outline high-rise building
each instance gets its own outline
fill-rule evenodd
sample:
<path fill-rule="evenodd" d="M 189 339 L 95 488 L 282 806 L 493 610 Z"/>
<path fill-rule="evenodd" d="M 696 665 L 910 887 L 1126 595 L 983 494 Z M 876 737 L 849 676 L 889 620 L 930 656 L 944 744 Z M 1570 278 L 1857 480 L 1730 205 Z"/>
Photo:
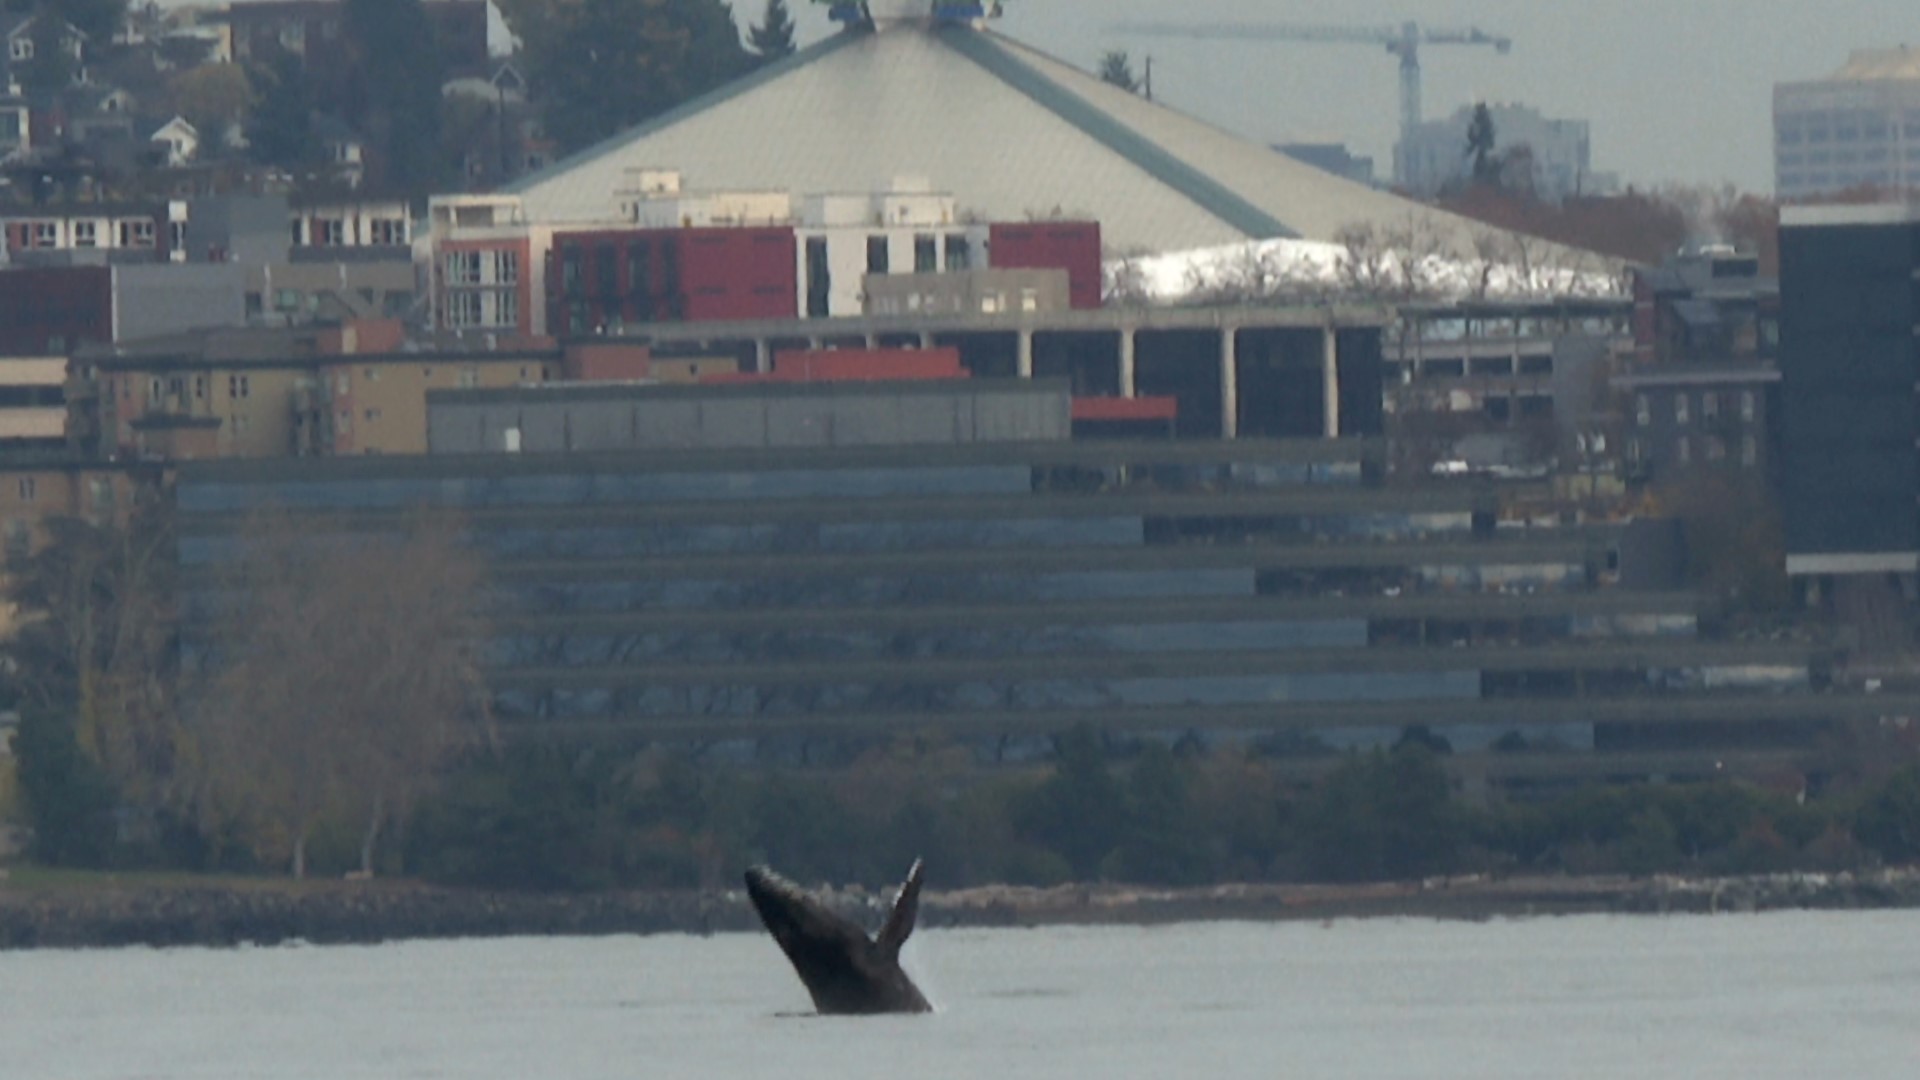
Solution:
<path fill-rule="evenodd" d="M 1844 67 L 1827 79 L 1777 85 L 1774 97 L 1777 196 L 1787 201 L 1868 189 L 1891 190 L 1920 188 L 1920 48 L 1902 48 L 1856 51 Z"/>
<path fill-rule="evenodd" d="M 1909 586 L 1920 565 L 1920 404 L 1915 388 L 1920 364 L 1920 200 L 1895 204 L 1787 207 L 1783 213 L 1781 243 L 1782 482 L 1788 571 L 1819 595 L 1837 586 L 1903 579 Z"/>
<path fill-rule="evenodd" d="M 1531 159 L 1525 179 L 1540 197 L 1555 202 L 1570 196 L 1606 194 L 1618 186 L 1618 177 L 1611 173 L 1598 173 L 1592 168 L 1590 126 L 1586 120 L 1550 118 L 1526 105 L 1488 103 L 1487 108 L 1494 125 L 1496 154 L 1505 155 L 1524 147 Z M 1472 170 L 1468 146 L 1468 134 L 1477 106 L 1463 106 L 1448 118 L 1425 122 L 1407 133 L 1396 147 L 1396 173 L 1409 192 L 1422 195 L 1437 194 L 1470 178 Z"/>

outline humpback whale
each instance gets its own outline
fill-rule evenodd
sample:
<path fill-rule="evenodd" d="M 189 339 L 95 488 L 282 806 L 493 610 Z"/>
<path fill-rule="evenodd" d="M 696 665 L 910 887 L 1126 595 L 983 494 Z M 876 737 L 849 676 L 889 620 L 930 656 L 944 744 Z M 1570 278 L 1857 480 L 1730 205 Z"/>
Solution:
<path fill-rule="evenodd" d="M 899 952 L 915 926 L 924 865 L 917 859 L 909 872 L 880 931 L 872 938 L 859 926 L 828 909 L 820 900 L 765 866 L 756 866 L 745 873 L 748 895 L 759 916 L 797 972 L 821 1014 L 863 1015 L 931 1012 L 931 1007 L 899 963 Z"/>

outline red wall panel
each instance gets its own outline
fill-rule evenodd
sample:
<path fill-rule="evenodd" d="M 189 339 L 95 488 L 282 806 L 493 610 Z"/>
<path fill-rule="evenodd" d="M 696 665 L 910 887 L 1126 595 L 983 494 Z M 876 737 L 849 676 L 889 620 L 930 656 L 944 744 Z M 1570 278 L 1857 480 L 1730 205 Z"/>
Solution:
<path fill-rule="evenodd" d="M 990 225 L 990 265 L 997 269 L 1063 269 L 1068 272 L 1072 307 L 1077 310 L 1102 307 L 1103 283 L 1101 230 L 1098 222 L 1039 222 Z"/>

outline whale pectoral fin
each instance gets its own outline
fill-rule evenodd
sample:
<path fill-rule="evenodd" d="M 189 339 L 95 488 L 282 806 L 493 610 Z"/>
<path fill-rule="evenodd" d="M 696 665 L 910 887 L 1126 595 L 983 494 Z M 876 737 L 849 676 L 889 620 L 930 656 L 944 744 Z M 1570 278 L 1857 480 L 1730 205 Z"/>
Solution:
<path fill-rule="evenodd" d="M 888 918 L 876 937 L 875 943 L 887 956 L 896 957 L 913 930 L 916 922 L 924 871 L 923 860 L 916 859 L 900 889 Z"/>

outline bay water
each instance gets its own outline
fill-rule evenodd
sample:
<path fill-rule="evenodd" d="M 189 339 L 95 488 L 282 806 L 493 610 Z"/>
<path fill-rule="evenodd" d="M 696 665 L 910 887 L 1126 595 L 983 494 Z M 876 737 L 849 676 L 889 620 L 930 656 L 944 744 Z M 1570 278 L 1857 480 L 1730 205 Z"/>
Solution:
<path fill-rule="evenodd" d="M 782 1080 L 814 1078 L 1245 1078 L 1920 1077 L 1920 912 L 1672 917 L 1565 917 L 1471 923 L 1399 920 L 920 932 L 909 945 L 907 963 L 940 1011 L 929 1017 L 818 1018 L 774 942 L 762 935 L 416 942 L 364 947 L 61 951 L 0 954 L 0 1076 L 13 1080 L 401 1080 L 405 1078 L 628 1080 L 651 1077 Z"/>

